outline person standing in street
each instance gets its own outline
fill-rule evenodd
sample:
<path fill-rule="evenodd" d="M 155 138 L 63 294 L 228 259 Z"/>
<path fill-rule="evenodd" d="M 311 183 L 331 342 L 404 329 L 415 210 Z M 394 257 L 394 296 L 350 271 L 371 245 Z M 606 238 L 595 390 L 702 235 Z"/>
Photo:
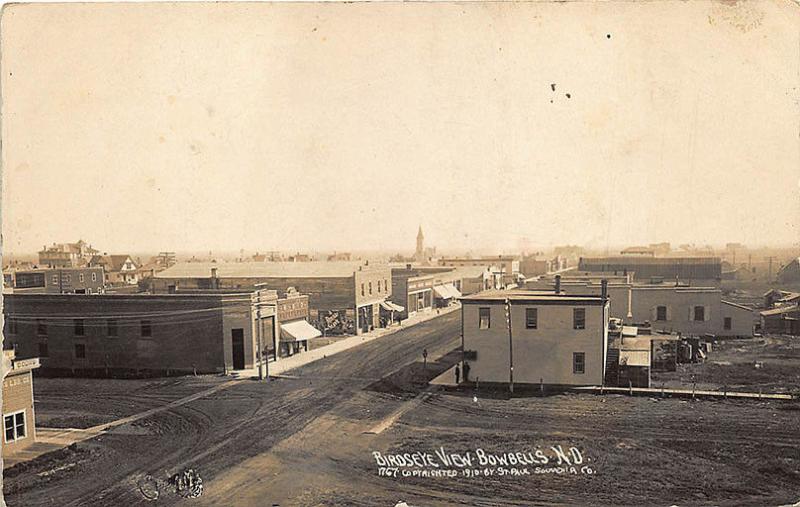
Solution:
<path fill-rule="evenodd" d="M 456 365 L 455 370 L 455 374 L 456 384 L 460 384 L 460 369 L 458 365 Z"/>

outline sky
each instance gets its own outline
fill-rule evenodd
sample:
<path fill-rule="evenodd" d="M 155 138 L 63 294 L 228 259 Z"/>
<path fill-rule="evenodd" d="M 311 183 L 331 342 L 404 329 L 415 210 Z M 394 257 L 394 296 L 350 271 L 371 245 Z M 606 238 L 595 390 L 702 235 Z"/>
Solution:
<path fill-rule="evenodd" d="M 52 242 L 85 240 L 104 251 L 373 250 L 412 251 L 418 226 L 423 226 L 428 246 L 470 250 L 577 244 L 598 247 L 656 242 L 711 244 L 798 244 L 800 215 L 800 10 L 787 1 L 737 2 L 470 3 L 11 5 L 3 9 L 0 64 L 2 93 L 3 240 L 5 253 L 33 252 Z"/>

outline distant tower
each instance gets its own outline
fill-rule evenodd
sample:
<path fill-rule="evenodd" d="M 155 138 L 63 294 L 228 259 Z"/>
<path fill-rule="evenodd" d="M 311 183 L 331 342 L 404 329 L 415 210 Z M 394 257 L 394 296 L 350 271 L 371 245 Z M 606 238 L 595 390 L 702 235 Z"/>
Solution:
<path fill-rule="evenodd" d="M 420 224 L 416 240 L 416 245 L 415 260 L 422 263 L 425 259 L 424 242 L 424 237 L 422 229 Z"/>

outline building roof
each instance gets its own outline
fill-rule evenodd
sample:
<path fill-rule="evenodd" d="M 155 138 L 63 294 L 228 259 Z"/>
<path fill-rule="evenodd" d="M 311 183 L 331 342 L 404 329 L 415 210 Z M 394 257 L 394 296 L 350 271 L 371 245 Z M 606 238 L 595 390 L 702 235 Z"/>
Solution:
<path fill-rule="evenodd" d="M 216 268 L 217 277 L 222 278 L 339 278 L 352 277 L 357 270 L 366 271 L 383 269 L 389 271 L 389 266 L 384 264 L 366 265 L 359 261 L 342 261 L 336 262 L 313 261 L 300 263 L 288 262 L 267 262 L 215 263 L 201 263 L 189 262 L 179 263 L 155 275 L 156 278 L 210 278 L 212 268 Z"/>
<path fill-rule="evenodd" d="M 120 271 L 126 262 L 130 259 L 132 260 L 130 256 L 126 254 L 115 254 L 113 255 L 95 255 L 90 259 L 89 264 L 93 266 L 103 266 L 108 271 Z"/>
<path fill-rule="evenodd" d="M 784 314 L 789 313 L 800 313 L 800 307 L 793 305 L 789 306 L 784 306 L 776 308 L 763 311 L 759 312 L 761 316 L 768 316 Z"/>
<path fill-rule="evenodd" d="M 621 251 L 621 253 L 642 254 L 655 254 L 655 249 L 650 247 L 640 246 L 632 246 L 626 248 Z"/>
<path fill-rule="evenodd" d="M 464 302 L 503 302 L 507 299 L 511 301 L 526 301 L 535 302 L 541 304 L 553 304 L 576 305 L 585 304 L 589 305 L 600 304 L 604 301 L 600 295 L 568 295 L 563 293 L 557 294 L 551 291 L 540 291 L 521 289 L 501 290 L 495 289 L 480 292 L 459 298 Z"/>
<path fill-rule="evenodd" d="M 518 260 L 518 256 L 508 255 L 498 255 L 496 256 L 485 256 L 470 258 L 452 257 L 446 258 L 444 257 L 438 260 L 440 263 L 453 262 L 473 262 L 490 263 L 499 261 L 502 262 L 514 261 Z"/>
<path fill-rule="evenodd" d="M 754 310 L 753 309 L 743 305 L 728 301 L 724 300 L 721 300 L 721 303 L 724 304 L 734 307 L 752 312 Z"/>
<path fill-rule="evenodd" d="M 650 350 L 633 350 L 621 349 L 619 357 L 619 363 L 621 366 L 642 367 L 650 367 Z"/>

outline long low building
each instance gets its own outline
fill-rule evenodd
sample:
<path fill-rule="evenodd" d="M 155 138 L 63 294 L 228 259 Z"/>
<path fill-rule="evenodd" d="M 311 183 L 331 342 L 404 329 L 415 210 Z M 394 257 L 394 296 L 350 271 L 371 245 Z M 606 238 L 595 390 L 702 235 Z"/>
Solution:
<path fill-rule="evenodd" d="M 221 372 L 254 367 L 257 348 L 256 335 L 257 326 L 250 293 L 242 294 L 100 295 L 46 294 L 13 294 L 4 296 L 5 336 L 7 346 L 14 347 L 19 358 L 40 357 L 42 371 L 60 374 L 86 375 L 157 375 L 194 372 L 203 373 Z M 278 327 L 275 305 L 262 308 L 262 341 L 271 356 L 276 354 Z"/>
<path fill-rule="evenodd" d="M 492 290 L 462 297 L 463 370 L 466 381 L 484 383 L 510 383 L 513 365 L 513 382 L 523 384 L 542 384 L 553 386 L 602 385 L 605 375 L 608 344 L 608 303 L 606 295 L 581 295 L 513 289 L 509 290 Z M 506 310 L 510 307 L 512 333 L 509 337 Z"/>
<path fill-rule="evenodd" d="M 595 257 L 583 257 L 579 259 L 578 271 L 584 271 L 618 275 L 633 274 L 635 281 L 646 283 L 656 281 L 673 282 L 677 281 L 698 286 L 719 286 L 722 276 L 722 260 L 717 257 L 663 257 L 629 256 Z"/>
<path fill-rule="evenodd" d="M 672 332 L 688 335 L 704 335 L 709 334 L 720 337 L 752 337 L 756 315 L 753 309 L 723 299 L 722 290 L 714 287 L 703 287 L 677 286 L 669 284 L 643 284 L 627 283 L 618 279 L 608 283 L 607 292 L 609 296 L 610 315 L 632 325 L 649 324 L 654 330 Z M 574 278 L 567 276 L 527 283 L 526 287 L 531 289 L 546 290 L 555 288 L 567 294 L 600 294 L 603 286 L 599 281 L 579 275 Z"/>
<path fill-rule="evenodd" d="M 370 265 L 364 262 L 338 262 L 262 262 L 224 263 L 180 263 L 156 274 L 151 279 L 151 291 L 157 294 L 174 294 L 216 291 L 250 291 L 262 286 L 282 293 L 292 288 L 309 296 L 310 320 L 320 325 L 329 334 L 359 334 L 381 325 L 381 304 L 392 297 L 392 272 L 388 265 Z"/>
<path fill-rule="evenodd" d="M 64 293 L 81 294 L 98 294 L 103 292 L 105 285 L 105 275 L 102 267 L 63 267 L 59 268 L 42 268 L 12 271 L 8 275 L 12 293 L 37 293 L 60 294 Z"/>

